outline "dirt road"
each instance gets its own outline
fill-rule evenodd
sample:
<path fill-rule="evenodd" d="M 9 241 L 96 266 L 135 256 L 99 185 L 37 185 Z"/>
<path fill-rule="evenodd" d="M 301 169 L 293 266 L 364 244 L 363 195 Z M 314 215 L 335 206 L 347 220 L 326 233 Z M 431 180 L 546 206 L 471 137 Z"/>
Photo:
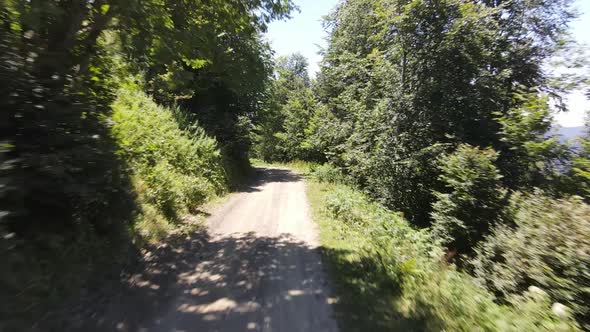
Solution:
<path fill-rule="evenodd" d="M 337 331 L 337 327 L 319 252 L 316 229 L 310 218 L 304 184 L 301 178 L 291 171 L 282 169 L 260 168 L 255 183 L 235 195 L 207 219 L 207 232 L 171 239 L 166 244 L 143 251 L 140 267 L 126 277 L 125 281 L 107 291 L 100 291 L 103 297 L 88 301 L 67 314 L 66 325 L 38 329 L 44 331 L 78 330 L 83 331 L 140 331 L 144 332 L 165 331 L 281 331 L 285 332 L 306 331 Z"/>
<path fill-rule="evenodd" d="M 316 249 L 317 243 L 316 230 L 310 218 L 303 180 L 291 171 L 279 169 L 264 169 L 259 171 L 259 181 L 245 192 L 237 194 L 222 208 L 209 218 L 208 225 L 212 237 L 194 270 L 180 275 L 179 281 L 183 286 L 183 293 L 173 300 L 166 312 L 155 319 L 148 331 L 336 331 L 320 258 Z"/>

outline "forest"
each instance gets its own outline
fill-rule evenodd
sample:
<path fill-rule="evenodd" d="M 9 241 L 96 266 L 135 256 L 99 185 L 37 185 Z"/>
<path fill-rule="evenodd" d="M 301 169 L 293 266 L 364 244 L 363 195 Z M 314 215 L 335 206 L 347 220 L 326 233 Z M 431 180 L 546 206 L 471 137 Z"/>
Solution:
<path fill-rule="evenodd" d="M 117 274 L 147 245 L 166 242 L 170 234 L 196 231 L 186 215 L 198 215 L 203 204 L 241 188 L 253 174 L 252 162 L 305 164 L 310 201 L 324 246 L 344 246 L 356 253 L 346 259 L 325 253 L 336 292 L 341 294 L 343 310 L 364 310 L 364 318 L 343 318 L 350 330 L 430 331 L 590 331 L 590 116 L 583 136 L 563 141 L 553 128 L 555 113 L 566 111 L 565 95 L 580 89 L 590 98 L 590 68 L 587 48 L 573 41 L 568 25 L 577 16 L 572 0 L 342 0 L 322 22 L 329 36 L 316 77 L 310 77 L 308 60 L 298 53 L 277 58 L 264 35 L 271 21 L 286 20 L 299 11 L 295 1 L 285 0 L 0 0 L 0 248 L 3 258 L 0 267 L 0 330 L 19 330 L 38 317 L 50 317 L 50 309 Z"/>

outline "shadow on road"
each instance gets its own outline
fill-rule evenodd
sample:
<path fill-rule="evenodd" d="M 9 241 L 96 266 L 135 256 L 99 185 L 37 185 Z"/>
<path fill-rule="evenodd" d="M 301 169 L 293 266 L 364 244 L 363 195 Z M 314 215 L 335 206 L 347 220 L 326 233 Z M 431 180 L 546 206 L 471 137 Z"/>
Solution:
<path fill-rule="evenodd" d="M 318 271 L 322 271 L 321 259 L 317 259 L 319 249 L 309 247 L 286 236 L 264 237 L 252 233 L 236 234 L 219 239 L 211 239 L 205 232 L 191 237 L 171 238 L 166 245 L 148 249 L 136 270 L 142 272 L 126 274 L 119 284 L 102 293 L 103 298 L 89 299 L 63 317 L 61 321 L 46 322 L 38 330 L 47 331 L 215 331 L 221 326 L 232 331 L 257 331 L 267 328 L 284 331 L 298 330 L 307 323 L 311 326 L 318 326 L 312 322 L 293 322 L 289 314 L 296 310 L 317 310 L 317 306 L 309 306 L 310 301 L 326 301 L 325 285 Z M 307 316 L 322 319 L 321 313 L 310 312 Z"/>
<path fill-rule="evenodd" d="M 270 183 L 275 183 L 296 182 L 300 181 L 304 178 L 293 171 L 286 169 L 271 168 L 259 167 L 254 168 L 254 173 L 253 180 L 246 184 L 244 184 L 237 188 L 236 189 L 237 192 L 258 192 L 263 185 Z"/>

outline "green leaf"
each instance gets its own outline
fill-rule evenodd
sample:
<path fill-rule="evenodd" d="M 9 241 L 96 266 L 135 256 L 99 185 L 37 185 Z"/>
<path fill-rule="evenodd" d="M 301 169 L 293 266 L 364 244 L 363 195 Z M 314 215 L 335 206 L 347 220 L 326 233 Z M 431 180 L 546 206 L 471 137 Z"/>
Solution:
<path fill-rule="evenodd" d="M 110 6 L 109 4 L 104 4 L 100 6 L 100 10 L 102 15 L 103 15 L 107 14 L 108 10 L 109 12 Z"/>
<path fill-rule="evenodd" d="M 211 61 L 207 59 L 191 59 L 183 58 L 183 61 L 189 66 L 193 69 L 199 69 L 203 68 L 209 64 L 211 63 Z"/>

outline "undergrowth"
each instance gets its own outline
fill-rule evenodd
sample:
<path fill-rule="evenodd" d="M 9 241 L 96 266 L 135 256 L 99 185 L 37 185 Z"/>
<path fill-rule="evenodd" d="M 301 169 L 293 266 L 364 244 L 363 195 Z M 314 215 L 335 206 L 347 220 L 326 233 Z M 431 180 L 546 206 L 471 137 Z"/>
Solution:
<path fill-rule="evenodd" d="M 140 212 L 134 225 L 134 232 L 139 234 L 141 238 L 157 239 L 168 233 L 186 214 L 196 212 L 199 206 L 210 199 L 227 191 L 227 180 L 223 165 L 223 159 L 216 141 L 205 134 L 203 129 L 195 123 L 190 124 L 180 110 L 172 110 L 158 105 L 142 92 L 131 89 L 121 89 L 113 106 L 112 131 L 120 148 L 120 155 L 130 165 L 134 188 L 137 193 Z"/>
<path fill-rule="evenodd" d="M 325 178 L 325 173 L 337 174 L 322 169 L 320 177 L 308 177 L 307 186 L 314 219 L 319 225 L 323 254 L 328 263 L 338 300 L 337 311 L 344 330 L 355 331 L 521 331 L 574 331 L 578 328 L 572 319 L 559 317 L 551 311 L 551 301 L 545 293 L 533 287 L 518 296 L 513 296 L 504 304 L 498 304 L 493 294 L 480 286 L 476 279 L 444 262 L 442 248 L 433 241 L 428 229 L 418 230 L 409 225 L 402 215 L 388 210 L 347 185 L 319 180 Z"/>

